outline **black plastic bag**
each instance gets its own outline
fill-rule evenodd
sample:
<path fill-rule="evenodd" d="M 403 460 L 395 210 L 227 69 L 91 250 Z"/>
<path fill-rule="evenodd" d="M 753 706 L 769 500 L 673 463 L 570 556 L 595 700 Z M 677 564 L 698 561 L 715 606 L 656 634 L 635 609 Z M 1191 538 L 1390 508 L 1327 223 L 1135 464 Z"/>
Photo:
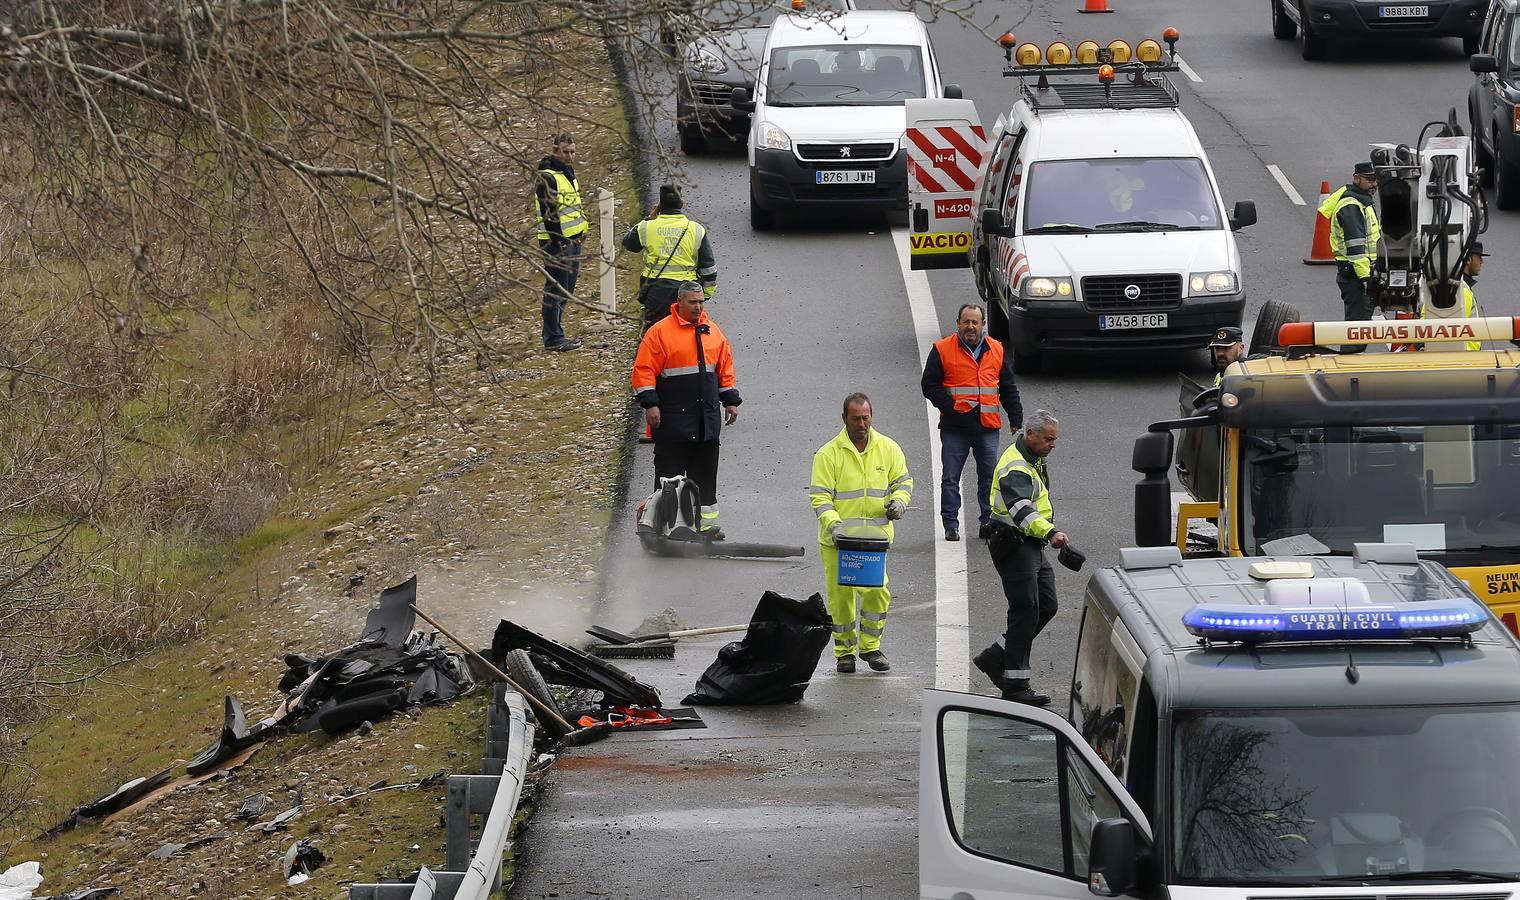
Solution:
<path fill-rule="evenodd" d="M 742 641 L 726 645 L 697 682 L 696 689 L 682 702 L 697 705 L 757 705 L 796 702 L 802 699 L 821 656 L 832 637 L 832 622 L 821 595 L 816 593 L 804 602 L 767 591 L 761 597 Z"/>

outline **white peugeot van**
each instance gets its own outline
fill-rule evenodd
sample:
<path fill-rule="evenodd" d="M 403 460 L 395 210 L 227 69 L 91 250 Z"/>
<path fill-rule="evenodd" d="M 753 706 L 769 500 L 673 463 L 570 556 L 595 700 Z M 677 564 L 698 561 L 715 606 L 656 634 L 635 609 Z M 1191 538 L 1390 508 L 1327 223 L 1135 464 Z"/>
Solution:
<path fill-rule="evenodd" d="M 1132 348 L 1185 350 L 1205 347 L 1219 326 L 1240 326 L 1244 305 L 1240 260 L 1232 232 L 1255 222 L 1255 203 L 1243 200 L 1228 215 L 1207 156 L 1166 75 L 1175 65 L 1158 61 L 1115 66 L 1029 65 L 1009 71 L 1021 78 L 1017 102 L 999 119 L 987 141 L 958 154 L 941 137 L 982 131 L 973 105 L 942 100 L 909 102 L 911 247 L 916 268 L 970 267 L 989 314 L 989 332 L 1009 343 L 1018 371 L 1036 371 L 1044 355 L 1065 350 Z M 975 185 L 958 176 L 973 156 L 979 165 Z"/>
<path fill-rule="evenodd" d="M 958 86 L 943 86 L 926 27 L 915 15 L 905 12 L 857 11 L 826 18 L 781 16 L 770 28 L 753 97 L 742 87 L 731 92 L 734 108 L 753 113 L 748 143 L 751 224 L 758 229 L 772 227 L 778 214 L 820 208 L 902 211 L 906 206 L 905 101 L 915 98 L 961 97 Z"/>

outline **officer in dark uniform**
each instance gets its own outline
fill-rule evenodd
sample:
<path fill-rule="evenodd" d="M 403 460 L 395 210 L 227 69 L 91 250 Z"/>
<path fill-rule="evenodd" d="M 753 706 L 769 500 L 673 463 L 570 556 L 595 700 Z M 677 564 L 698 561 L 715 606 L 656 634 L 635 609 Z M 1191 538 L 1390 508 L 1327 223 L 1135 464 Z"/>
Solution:
<path fill-rule="evenodd" d="M 1023 431 L 999 460 L 991 490 L 993 533 L 988 543 L 989 553 L 1001 580 L 1008 605 L 1006 649 L 995 643 L 979 653 L 974 662 L 1001 690 L 1002 698 L 1038 706 L 1049 705 L 1051 698 L 1030 688 L 1032 642 L 1058 611 L 1053 569 L 1043 553 L 1046 546 L 1064 550 L 1063 565 L 1079 569 L 1082 556 L 1069 546 L 1069 535 L 1055 527 L 1046 460 L 1059 438 L 1059 423 L 1051 413 L 1039 409 L 1027 419 Z"/>
<path fill-rule="evenodd" d="M 1229 366 L 1244 356 L 1245 348 L 1242 329 L 1234 326 L 1224 326 L 1217 329 L 1209 346 L 1213 366 L 1216 372 L 1215 387 L 1222 383 L 1222 374 Z"/>

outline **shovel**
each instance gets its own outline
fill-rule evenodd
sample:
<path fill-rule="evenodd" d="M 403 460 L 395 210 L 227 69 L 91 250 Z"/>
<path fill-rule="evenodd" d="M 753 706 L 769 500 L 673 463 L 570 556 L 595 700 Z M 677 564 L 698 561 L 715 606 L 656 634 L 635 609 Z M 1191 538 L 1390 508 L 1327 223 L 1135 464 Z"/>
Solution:
<path fill-rule="evenodd" d="M 630 636 L 595 624 L 585 632 L 609 644 L 622 645 L 661 640 L 673 640 L 704 635 L 744 631 L 749 627 L 749 623 L 742 624 L 679 630 Z"/>

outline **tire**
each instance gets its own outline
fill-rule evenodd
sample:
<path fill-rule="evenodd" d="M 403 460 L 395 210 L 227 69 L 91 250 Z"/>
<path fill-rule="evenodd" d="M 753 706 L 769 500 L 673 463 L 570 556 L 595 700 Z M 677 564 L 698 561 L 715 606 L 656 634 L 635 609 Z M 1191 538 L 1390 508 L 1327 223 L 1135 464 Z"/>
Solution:
<path fill-rule="evenodd" d="M 1284 350 L 1278 342 L 1279 331 L 1283 324 L 1301 321 L 1300 311 L 1296 306 L 1277 299 L 1269 299 L 1261 306 L 1252 334 L 1248 352 L 1252 354 L 1280 353 Z"/>
<path fill-rule="evenodd" d="M 1464 37 L 1462 39 L 1463 55 L 1469 57 L 1477 53 L 1479 49 L 1480 37 L 1476 36 Z"/>
<path fill-rule="evenodd" d="M 775 215 L 773 211 L 762 206 L 756 194 L 752 185 L 750 193 L 749 211 L 750 223 L 752 230 L 759 231 L 767 231 L 775 228 Z"/>
<path fill-rule="evenodd" d="M 1042 354 L 1033 343 L 1022 340 L 1015 340 L 1010 334 L 1010 338 L 1006 345 L 1013 355 L 1012 367 L 1016 374 L 1038 374 L 1042 367 Z"/>
<path fill-rule="evenodd" d="M 988 334 L 995 339 L 1007 345 L 1009 335 L 1009 321 L 1005 311 L 999 299 L 995 296 L 986 301 L 987 307 L 987 314 Z"/>
<path fill-rule="evenodd" d="M 528 651 L 520 648 L 509 652 L 506 658 L 506 671 L 519 686 L 563 718 L 563 712 L 558 705 L 547 684 L 533 663 Z M 541 728 L 553 738 L 563 737 L 566 732 L 555 723 L 535 713 Z"/>
<path fill-rule="evenodd" d="M 692 156 L 704 154 L 708 149 L 708 141 L 699 126 L 683 126 L 679 128 L 680 144 L 682 152 L 687 155 Z"/>
<path fill-rule="evenodd" d="M 1272 32 L 1275 39 L 1282 40 L 1291 40 L 1297 35 L 1298 27 L 1296 23 L 1286 15 L 1281 0 L 1271 0 L 1271 10 Z"/>
<path fill-rule="evenodd" d="M 1307 61 L 1315 61 L 1324 60 L 1326 53 L 1326 42 L 1324 38 L 1315 34 L 1308 27 L 1300 28 L 1299 36 L 1301 57 Z"/>
<path fill-rule="evenodd" d="M 1495 204 L 1500 210 L 1513 210 L 1520 209 L 1520 160 L 1509 160 L 1502 154 L 1496 140 L 1493 166 L 1494 180 Z"/>

